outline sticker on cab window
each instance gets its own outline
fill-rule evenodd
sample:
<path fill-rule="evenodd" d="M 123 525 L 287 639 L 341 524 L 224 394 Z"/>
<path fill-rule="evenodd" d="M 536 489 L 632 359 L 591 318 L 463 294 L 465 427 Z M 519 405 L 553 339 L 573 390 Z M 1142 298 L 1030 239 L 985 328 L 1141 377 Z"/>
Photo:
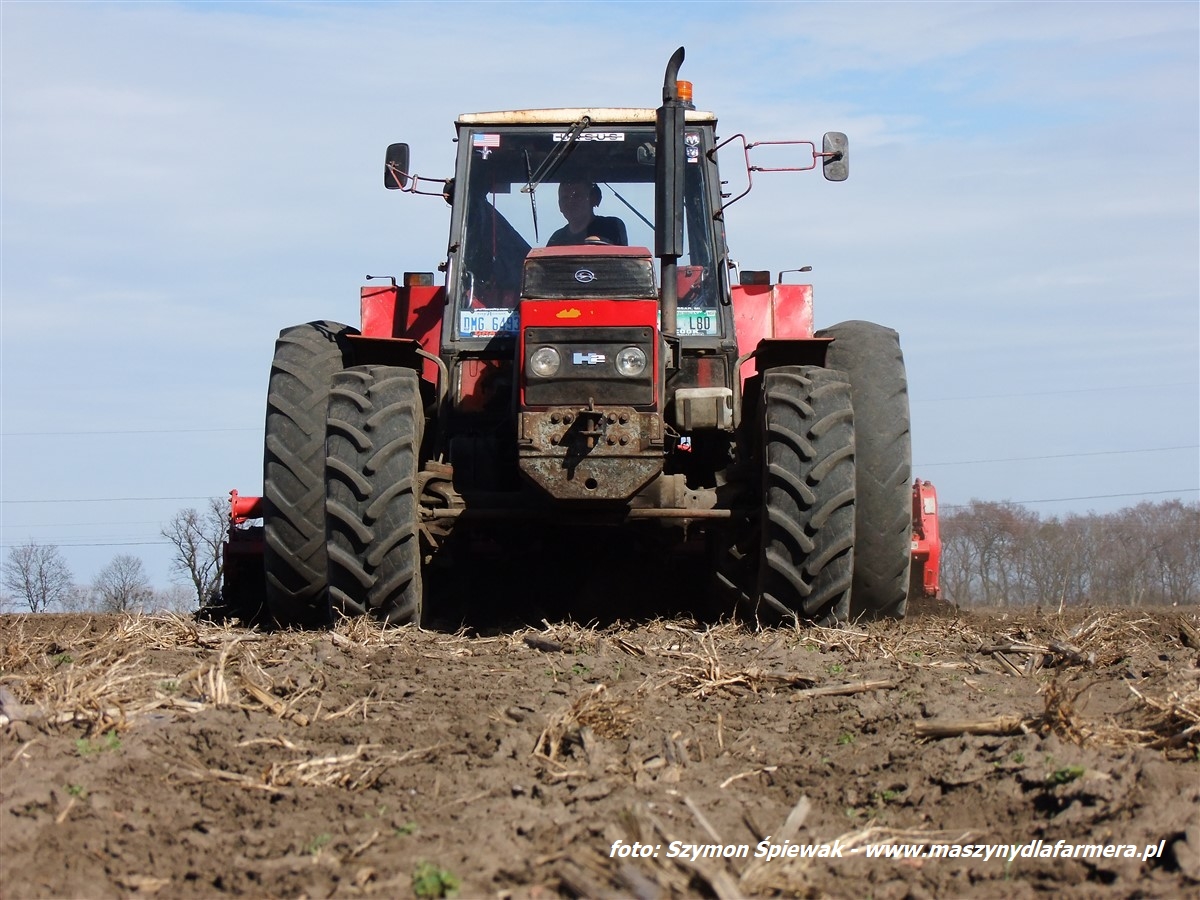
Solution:
<path fill-rule="evenodd" d="M 576 138 L 576 142 L 623 142 L 625 139 L 625 134 L 621 132 L 596 132 L 586 131 L 579 134 Z M 568 139 L 569 132 L 560 132 L 558 133 L 553 133 L 552 137 L 555 142 L 560 142 Z"/>
<path fill-rule="evenodd" d="M 459 331 L 461 336 L 478 338 L 493 337 L 499 334 L 515 334 L 519 326 L 519 316 L 517 310 L 504 308 L 502 309 L 477 309 L 460 311 Z"/>
<path fill-rule="evenodd" d="M 500 135 L 496 133 L 475 133 L 472 137 L 472 146 L 475 151 L 479 153 L 480 157 L 485 160 L 489 158 L 494 149 L 498 149 L 500 145 Z"/>

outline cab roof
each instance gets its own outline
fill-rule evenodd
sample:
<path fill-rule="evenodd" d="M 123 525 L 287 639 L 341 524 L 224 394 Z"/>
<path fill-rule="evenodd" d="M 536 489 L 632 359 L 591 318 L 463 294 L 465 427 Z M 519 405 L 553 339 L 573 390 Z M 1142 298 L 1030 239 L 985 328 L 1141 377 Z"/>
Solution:
<path fill-rule="evenodd" d="M 655 124 L 656 109 L 634 108 L 564 108 L 560 109 L 530 109 L 460 114 L 456 124 L 463 126 L 491 125 L 496 126 L 531 125 L 572 125 L 586 115 L 593 125 Z M 716 123 L 715 113 L 690 109 L 685 112 L 685 122 Z"/>

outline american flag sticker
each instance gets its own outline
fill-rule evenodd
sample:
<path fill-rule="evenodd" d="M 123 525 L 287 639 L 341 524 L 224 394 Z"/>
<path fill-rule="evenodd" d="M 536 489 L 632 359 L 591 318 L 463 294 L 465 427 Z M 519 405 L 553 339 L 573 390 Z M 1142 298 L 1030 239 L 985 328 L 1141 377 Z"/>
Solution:
<path fill-rule="evenodd" d="M 475 133 L 472 138 L 472 146 L 475 148 L 498 148 L 500 145 L 500 134 L 483 134 Z"/>

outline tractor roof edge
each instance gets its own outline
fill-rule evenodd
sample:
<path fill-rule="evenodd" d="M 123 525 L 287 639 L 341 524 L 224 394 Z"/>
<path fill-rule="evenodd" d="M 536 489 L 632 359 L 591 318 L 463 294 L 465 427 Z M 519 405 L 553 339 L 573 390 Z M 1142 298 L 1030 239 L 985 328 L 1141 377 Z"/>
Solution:
<path fill-rule="evenodd" d="M 560 109 L 528 109 L 460 114 L 457 120 L 458 125 L 493 125 L 498 126 L 517 125 L 558 124 L 571 125 L 586 115 L 593 125 L 602 124 L 655 124 L 656 109 L 634 108 L 564 108 Z M 710 111 L 686 110 L 686 121 L 715 123 L 716 115 Z"/>

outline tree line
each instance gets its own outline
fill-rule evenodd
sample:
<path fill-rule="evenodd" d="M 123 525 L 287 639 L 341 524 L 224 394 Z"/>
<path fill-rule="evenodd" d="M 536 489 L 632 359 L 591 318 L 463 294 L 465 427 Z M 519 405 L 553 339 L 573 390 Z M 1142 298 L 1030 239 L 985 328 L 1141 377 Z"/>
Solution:
<path fill-rule="evenodd" d="M 128 553 L 115 556 L 89 583 L 77 584 L 58 546 L 30 541 L 9 549 L 0 577 L 5 611 L 54 612 L 90 611 L 116 613 L 163 610 L 183 613 L 196 610 L 219 588 L 222 571 L 222 547 L 228 523 L 227 501 L 213 497 L 202 511 L 191 508 L 180 510 L 159 532 L 172 546 L 171 570 L 177 583 L 166 589 L 152 588 L 141 559 Z"/>
<path fill-rule="evenodd" d="M 940 522 L 943 545 L 941 586 L 943 596 L 960 605 L 1004 606 L 1037 605 L 1059 609 L 1072 606 L 1177 606 L 1200 603 L 1200 504 L 1173 500 L 1145 503 L 1107 514 L 1088 513 L 1045 517 L 1018 504 L 973 500 L 963 507 L 943 508 Z"/>

